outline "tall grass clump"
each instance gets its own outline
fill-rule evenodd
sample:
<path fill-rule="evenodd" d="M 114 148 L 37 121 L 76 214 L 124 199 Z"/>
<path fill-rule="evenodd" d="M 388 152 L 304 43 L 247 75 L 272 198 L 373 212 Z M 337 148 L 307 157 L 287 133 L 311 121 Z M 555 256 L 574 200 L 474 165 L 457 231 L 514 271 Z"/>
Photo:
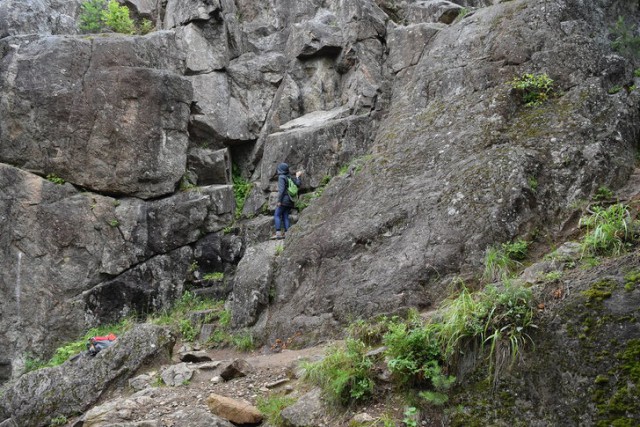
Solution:
<path fill-rule="evenodd" d="M 274 394 L 267 396 L 259 396 L 257 399 L 257 407 L 264 415 L 269 424 L 273 426 L 280 427 L 285 425 L 285 421 L 281 415 L 282 410 L 294 404 L 297 400 L 293 397 L 280 394 Z"/>
<path fill-rule="evenodd" d="M 520 262 L 526 258 L 528 250 L 529 242 L 519 239 L 513 242 L 503 243 L 498 246 L 488 248 L 486 252 L 484 261 L 485 267 L 483 278 L 488 281 L 503 280 L 508 279 L 522 264 Z"/>
<path fill-rule="evenodd" d="M 586 227 L 586 234 L 581 242 L 582 248 L 583 256 L 614 255 L 619 255 L 624 252 L 630 247 L 637 242 L 638 238 L 637 234 L 639 225 L 639 221 L 631 217 L 629 207 L 623 204 L 618 203 L 605 208 L 596 205 L 592 209 L 591 214 L 580 219 L 580 226 Z"/>
<path fill-rule="evenodd" d="M 360 341 L 352 339 L 347 339 L 345 349 L 335 347 L 329 350 L 325 358 L 318 362 L 306 362 L 301 365 L 305 370 L 304 378 L 309 381 L 320 386 L 330 402 L 345 406 L 353 401 L 364 401 L 372 396 L 375 384 L 372 359 L 366 355 L 368 348 Z"/>

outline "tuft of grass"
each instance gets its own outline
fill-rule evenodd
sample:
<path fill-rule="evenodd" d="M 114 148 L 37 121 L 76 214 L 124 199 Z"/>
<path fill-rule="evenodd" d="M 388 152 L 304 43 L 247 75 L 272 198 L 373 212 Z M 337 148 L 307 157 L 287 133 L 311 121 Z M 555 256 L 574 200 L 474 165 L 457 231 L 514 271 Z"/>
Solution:
<path fill-rule="evenodd" d="M 255 349 L 254 337 L 250 331 L 244 331 L 239 333 L 232 336 L 232 343 L 235 348 L 246 353 Z"/>
<path fill-rule="evenodd" d="M 346 406 L 352 401 L 364 401 L 372 396 L 375 385 L 372 359 L 366 355 L 368 349 L 362 342 L 347 338 L 345 349 L 334 347 L 329 350 L 325 358 L 318 362 L 303 362 L 302 366 L 305 370 L 304 379 L 318 385 L 322 388 L 327 398 L 331 403 Z"/>
<path fill-rule="evenodd" d="M 624 252 L 630 247 L 637 242 L 637 236 L 635 231 L 638 227 L 639 223 L 636 219 L 632 219 L 629 211 L 629 207 L 623 204 L 618 203 L 605 208 L 598 206 L 593 207 L 591 214 L 580 219 L 580 226 L 586 228 L 587 232 L 581 242 L 582 248 L 583 256 L 615 255 L 619 255 Z"/>
<path fill-rule="evenodd" d="M 483 277 L 485 280 L 492 281 L 509 278 L 521 264 L 521 261 L 526 258 L 529 246 L 529 242 L 519 239 L 513 242 L 503 243 L 497 247 L 489 247 L 486 252 L 484 261 L 485 267 Z"/>
<path fill-rule="evenodd" d="M 605 186 L 600 186 L 597 190 L 593 197 L 594 200 L 599 201 L 608 200 L 613 198 L 614 194 L 612 190 Z"/>
<path fill-rule="evenodd" d="M 265 417 L 269 425 L 277 427 L 281 427 L 285 426 L 285 421 L 281 416 L 281 411 L 297 402 L 295 398 L 282 394 L 272 394 L 265 397 L 260 395 L 257 399 L 257 407 Z"/>

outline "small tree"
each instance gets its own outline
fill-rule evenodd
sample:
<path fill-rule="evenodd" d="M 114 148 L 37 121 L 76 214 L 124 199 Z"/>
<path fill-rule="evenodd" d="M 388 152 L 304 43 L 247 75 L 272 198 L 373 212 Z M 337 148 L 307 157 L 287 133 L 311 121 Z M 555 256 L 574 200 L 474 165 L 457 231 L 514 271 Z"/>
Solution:
<path fill-rule="evenodd" d="M 106 6 L 106 0 L 88 0 L 81 4 L 81 11 L 79 18 L 80 23 L 79 28 L 84 31 L 93 33 L 100 32 L 103 27 L 102 14 Z"/>
<path fill-rule="evenodd" d="M 102 19 L 106 26 L 116 32 L 126 34 L 133 34 L 135 31 L 135 25 L 129 14 L 129 10 L 126 6 L 122 6 L 115 0 L 110 0 L 107 6 L 107 9 L 102 11 Z"/>

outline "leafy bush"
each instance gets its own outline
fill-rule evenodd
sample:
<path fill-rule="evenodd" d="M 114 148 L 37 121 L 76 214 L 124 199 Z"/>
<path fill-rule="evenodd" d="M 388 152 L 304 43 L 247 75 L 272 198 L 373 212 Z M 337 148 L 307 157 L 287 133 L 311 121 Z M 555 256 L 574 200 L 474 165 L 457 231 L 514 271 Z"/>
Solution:
<path fill-rule="evenodd" d="M 79 17 L 79 28 L 83 31 L 91 33 L 97 33 L 109 29 L 117 33 L 132 34 L 136 33 L 136 26 L 130 15 L 129 10 L 127 6 L 121 5 L 115 0 L 87 0 L 80 5 L 81 9 Z M 154 24 L 150 21 L 146 19 L 141 21 L 139 33 L 146 34 L 154 29 Z"/>
<path fill-rule="evenodd" d="M 65 184 L 65 180 L 62 178 L 61 178 L 54 174 L 48 174 L 46 177 L 47 180 L 55 184 L 61 185 Z"/>
<path fill-rule="evenodd" d="M 553 92 L 553 81 L 546 73 L 540 74 L 531 74 L 527 73 L 518 78 L 514 78 L 509 84 L 522 95 L 522 99 L 526 106 L 536 106 L 544 103 Z"/>
<path fill-rule="evenodd" d="M 580 219 L 580 225 L 586 227 L 587 232 L 582 241 L 583 256 L 588 255 L 594 256 L 601 255 L 619 255 L 625 251 L 630 246 L 634 244 L 637 240 L 636 230 L 640 223 L 635 219 L 631 218 L 628 206 L 618 203 L 605 208 L 598 206 L 593 207 L 591 215 Z"/>
<path fill-rule="evenodd" d="M 252 188 L 252 184 L 242 177 L 240 174 L 239 168 L 234 164 L 233 169 L 233 174 L 232 178 L 233 184 L 233 188 L 236 204 L 236 212 L 235 214 L 236 218 L 240 218 L 242 215 L 242 211 L 246 200 Z"/>
<path fill-rule="evenodd" d="M 100 32 L 103 28 L 102 12 L 106 9 L 106 0 L 89 0 L 82 3 L 79 18 L 80 23 L 79 28 L 84 31 L 92 33 Z"/>
<path fill-rule="evenodd" d="M 107 5 L 107 9 L 102 11 L 102 20 L 107 27 L 118 33 L 127 34 L 133 34 L 135 31 L 135 25 L 129 14 L 129 10 L 126 6 L 122 6 L 115 0 L 110 0 Z"/>

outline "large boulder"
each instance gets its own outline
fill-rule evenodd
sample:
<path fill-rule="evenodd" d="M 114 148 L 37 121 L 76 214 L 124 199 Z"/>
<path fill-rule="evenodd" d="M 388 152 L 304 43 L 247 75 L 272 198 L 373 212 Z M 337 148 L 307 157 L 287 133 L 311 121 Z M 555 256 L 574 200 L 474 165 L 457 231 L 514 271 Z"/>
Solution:
<path fill-rule="evenodd" d="M 53 37 L 3 39 L 2 44 L 3 57 L 0 67 L 0 115 L 4 118 L 0 124 L 0 161 L 45 174 L 54 174 L 70 182 L 96 191 L 149 198 L 171 193 L 184 172 L 187 147 L 187 128 L 192 92 L 189 81 L 161 67 L 165 65 L 159 54 L 153 55 L 158 39 L 170 45 L 173 38 L 157 36 L 148 38 L 114 37 L 113 42 L 93 41 L 89 38 Z M 138 44 L 145 44 L 144 49 L 138 49 Z"/>
<path fill-rule="evenodd" d="M 75 18 L 79 10 L 80 2 L 76 1 L 54 0 L 1 0 L 0 5 L 0 39 L 9 36 L 24 34 L 46 34 L 50 35 L 71 34 L 76 34 L 78 30 Z"/>
<path fill-rule="evenodd" d="M 130 331 L 117 339 L 114 345 L 100 352 L 94 357 L 84 355 L 73 361 L 68 361 L 57 367 L 42 369 L 25 374 L 15 381 L 4 386 L 0 403 L 0 423 L 11 425 L 47 426 L 53 418 L 61 416 L 69 417 L 86 410 L 113 386 L 126 385 L 126 380 L 145 364 L 161 358 L 165 361 L 169 359 L 175 339 L 167 329 L 147 324 L 135 325 Z"/>

